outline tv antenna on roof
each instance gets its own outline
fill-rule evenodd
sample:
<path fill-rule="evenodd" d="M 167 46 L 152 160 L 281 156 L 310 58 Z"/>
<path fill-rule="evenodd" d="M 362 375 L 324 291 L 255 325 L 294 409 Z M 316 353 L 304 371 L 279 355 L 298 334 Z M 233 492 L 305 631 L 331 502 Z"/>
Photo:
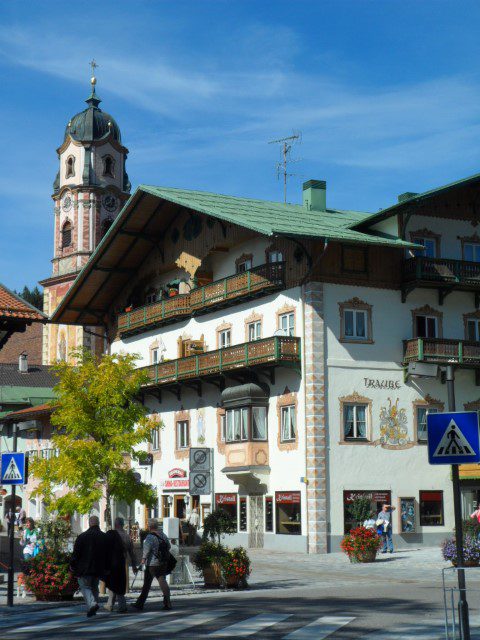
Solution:
<path fill-rule="evenodd" d="M 296 140 L 301 141 L 301 132 L 294 132 L 291 136 L 280 139 L 272 140 L 267 144 L 280 144 L 281 146 L 282 160 L 276 164 L 277 174 L 277 179 L 279 179 L 281 174 L 283 175 L 284 191 L 284 202 L 286 205 L 287 199 L 287 179 L 295 174 L 288 173 L 288 162 L 297 162 L 301 159 L 292 159 L 290 156 L 291 149 Z"/>

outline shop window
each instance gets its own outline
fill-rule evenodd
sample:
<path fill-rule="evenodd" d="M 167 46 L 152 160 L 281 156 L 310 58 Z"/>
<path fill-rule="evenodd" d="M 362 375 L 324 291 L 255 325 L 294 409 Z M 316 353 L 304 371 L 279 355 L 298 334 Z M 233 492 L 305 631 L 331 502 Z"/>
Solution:
<path fill-rule="evenodd" d="M 237 527 L 237 494 L 231 493 L 220 493 L 215 495 L 215 501 L 217 509 L 221 509 L 227 513 L 235 524 L 235 527 Z"/>
<path fill-rule="evenodd" d="M 265 532 L 273 532 L 273 499 L 270 495 L 265 498 Z"/>
<path fill-rule="evenodd" d="M 247 531 L 247 498 L 245 497 L 241 497 L 240 500 L 240 505 L 239 526 L 239 530 L 242 531 Z"/>
<path fill-rule="evenodd" d="M 368 404 L 349 404 L 345 403 L 343 406 L 343 438 L 345 441 L 352 440 L 367 440 L 367 426 Z"/>
<path fill-rule="evenodd" d="M 346 490 L 343 492 L 344 512 L 344 532 L 348 533 L 351 529 L 356 527 L 359 523 L 354 520 L 352 516 L 350 507 L 356 498 L 369 498 L 371 506 L 371 511 L 376 519 L 378 513 L 381 511 L 384 504 L 391 504 L 391 491 L 373 490 L 368 491 L 364 490 Z"/>
<path fill-rule="evenodd" d="M 443 503 L 443 491 L 420 491 L 420 526 L 444 526 Z"/>
<path fill-rule="evenodd" d="M 277 534 L 297 535 L 301 535 L 301 496 L 300 492 L 276 492 L 276 530 Z"/>
<path fill-rule="evenodd" d="M 280 408 L 281 416 L 281 442 L 294 441 L 296 436 L 296 409 L 294 405 L 290 405 L 288 406 L 283 406 Z"/>
<path fill-rule="evenodd" d="M 170 517 L 170 513 L 171 507 L 170 502 L 171 496 L 166 495 L 162 495 L 162 517 L 165 518 Z"/>
<path fill-rule="evenodd" d="M 248 324 L 248 340 L 249 342 L 257 340 L 261 338 L 261 321 L 256 321 Z"/>
<path fill-rule="evenodd" d="M 176 423 L 177 437 L 177 449 L 187 449 L 189 446 L 189 420 L 183 420 Z"/>
<path fill-rule="evenodd" d="M 417 441 L 427 443 L 427 415 L 430 413 L 437 413 L 440 411 L 439 407 L 431 406 L 416 406 L 416 419 L 417 437 Z"/>
<path fill-rule="evenodd" d="M 265 441 L 267 438 L 267 411 L 266 407 L 253 406 L 255 407 L 243 407 L 227 409 L 225 419 L 225 437 L 227 443 L 255 440 Z"/>
<path fill-rule="evenodd" d="M 416 533 L 416 512 L 415 499 L 412 497 L 407 497 L 405 498 L 399 498 L 400 512 L 400 525 L 399 527 L 400 533 Z"/>
<path fill-rule="evenodd" d="M 480 243 L 463 243 L 463 259 L 466 261 L 476 262 L 480 262 Z"/>
<path fill-rule="evenodd" d="M 294 336 L 295 328 L 295 315 L 293 311 L 288 313 L 280 314 L 278 318 L 279 320 L 279 329 L 283 330 L 286 336 Z"/>
<path fill-rule="evenodd" d="M 345 342 L 352 342 L 369 343 L 373 342 L 372 337 L 372 306 L 356 297 L 350 300 L 339 304 L 340 318 L 340 341 Z"/>
<path fill-rule="evenodd" d="M 223 330 L 218 332 L 218 347 L 221 348 L 225 348 L 230 346 L 231 344 L 231 333 L 230 329 L 226 329 L 228 330 Z"/>
<path fill-rule="evenodd" d="M 160 449 L 160 429 L 159 427 L 155 427 L 151 432 L 151 439 L 152 449 L 155 451 Z"/>

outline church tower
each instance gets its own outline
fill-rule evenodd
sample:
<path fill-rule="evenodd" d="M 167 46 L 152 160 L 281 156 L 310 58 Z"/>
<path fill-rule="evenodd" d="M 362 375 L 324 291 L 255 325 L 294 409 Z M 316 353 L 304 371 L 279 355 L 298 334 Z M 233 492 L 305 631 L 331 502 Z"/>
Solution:
<path fill-rule="evenodd" d="M 57 150 L 59 161 L 59 169 L 53 186 L 54 216 L 54 248 L 52 276 L 40 282 L 44 288 L 44 312 L 50 316 L 72 285 L 76 277 L 107 231 L 129 196 L 130 184 L 125 166 L 128 149 L 122 145 L 120 130 L 113 117 L 98 107 L 101 101 L 95 92 L 96 80 L 94 74 L 91 80 L 91 93 L 86 101 L 87 108 L 71 118 L 66 127 L 63 143 Z M 65 360 L 71 351 L 83 346 L 101 353 L 104 346 L 98 328 L 45 324 L 43 340 L 43 364 L 50 364 L 59 359 Z M 92 61 L 92 71 L 95 72 L 96 63 Z"/>

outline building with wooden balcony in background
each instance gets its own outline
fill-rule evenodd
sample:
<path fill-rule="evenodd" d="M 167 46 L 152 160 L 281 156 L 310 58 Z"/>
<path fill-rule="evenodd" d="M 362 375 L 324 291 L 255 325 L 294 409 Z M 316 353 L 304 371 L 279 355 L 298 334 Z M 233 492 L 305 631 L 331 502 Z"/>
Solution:
<path fill-rule="evenodd" d="M 396 505 L 393 527 L 395 540 L 403 545 L 437 544 L 453 530 L 449 468 L 428 466 L 426 448 L 426 415 L 446 408 L 446 389 L 441 379 L 419 379 L 408 375 L 408 363 L 455 364 L 458 408 L 480 410 L 480 239 L 478 235 L 480 175 L 427 192 L 402 194 L 397 203 L 375 214 L 327 207 L 325 182 L 313 179 L 304 184 L 302 204 L 286 204 L 171 188 L 140 185 L 122 208 L 50 317 L 52 325 L 89 327 L 111 353 L 138 353 L 138 364 L 149 372 L 141 399 L 160 423 L 148 447 L 153 462 L 136 470 L 158 490 L 158 506 L 148 515 L 140 504 L 134 505 L 136 519 L 142 526 L 147 515 L 184 517 L 195 506 L 202 520 L 215 505 L 227 510 L 237 526 L 233 541 L 247 546 L 321 553 L 337 549 L 342 536 L 353 524 L 350 506 L 357 496 L 368 496 L 374 513 L 386 502 Z M 188 497 L 188 459 L 190 446 L 211 447 L 214 461 L 214 495 Z M 480 470 L 463 469 L 465 516 L 480 500 Z M 116 504 L 115 514 L 128 516 L 131 505 Z"/>

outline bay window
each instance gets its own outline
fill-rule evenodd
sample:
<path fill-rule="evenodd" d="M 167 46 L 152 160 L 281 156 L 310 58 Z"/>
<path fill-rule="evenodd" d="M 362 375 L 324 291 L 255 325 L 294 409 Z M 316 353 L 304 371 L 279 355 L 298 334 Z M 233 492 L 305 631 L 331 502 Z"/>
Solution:
<path fill-rule="evenodd" d="M 225 442 L 230 443 L 245 441 L 259 440 L 263 441 L 267 439 L 267 414 L 266 407 L 243 407 L 228 409 L 226 411 L 226 427 Z"/>

